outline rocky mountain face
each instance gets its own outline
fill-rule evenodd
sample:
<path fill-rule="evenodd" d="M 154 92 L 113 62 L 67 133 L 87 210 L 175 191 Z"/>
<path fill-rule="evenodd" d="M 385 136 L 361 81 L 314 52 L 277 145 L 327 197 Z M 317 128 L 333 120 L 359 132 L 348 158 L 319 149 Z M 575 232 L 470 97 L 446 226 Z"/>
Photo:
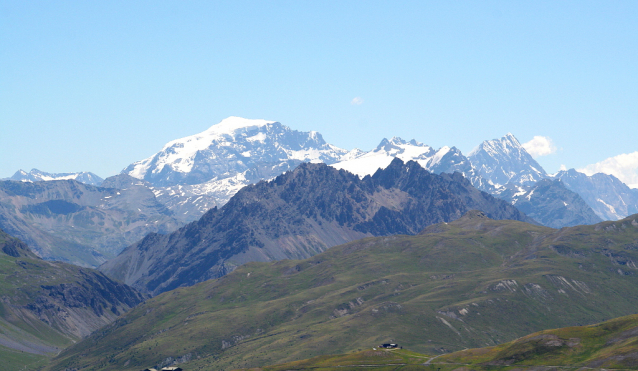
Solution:
<path fill-rule="evenodd" d="M 56 180 L 43 182 L 0 181 L 0 228 L 28 243 L 39 256 L 49 260 L 61 260 L 84 266 L 96 266 L 118 253 L 125 247 L 137 241 L 150 232 L 167 233 L 173 231 L 183 224 L 174 218 L 171 211 L 157 201 L 152 191 L 144 185 L 132 185 L 124 189 L 97 187 L 81 183 L 74 180 Z M 107 179 L 103 184 L 123 187 L 114 180 Z M 129 183 L 135 178 L 129 177 Z"/>
<path fill-rule="evenodd" d="M 22 242 L 0 230 L 0 346 L 18 351 L 41 355 L 54 353 L 100 328 L 112 322 L 118 317 L 142 301 L 145 297 L 129 287 L 114 281 L 97 271 L 59 262 L 48 262 L 39 258 Z"/>
<path fill-rule="evenodd" d="M 548 176 L 543 169 L 522 146 L 512 134 L 508 133 L 507 135 L 499 139 L 489 140 L 483 142 L 467 156 L 476 169 L 479 175 L 493 185 L 497 187 L 510 183 L 525 185 L 531 184 Z"/>
<path fill-rule="evenodd" d="M 68 173 L 49 173 L 41 171 L 37 169 L 33 169 L 29 172 L 20 169 L 12 177 L 5 179 L 8 180 L 27 181 L 31 182 L 57 180 L 75 180 L 82 183 L 97 186 L 101 185 L 103 179 L 96 175 L 90 172 Z"/>
<path fill-rule="evenodd" d="M 638 214 L 622 220 L 592 225 L 553 229 L 510 220 L 490 220 L 482 212 L 471 211 L 455 221 L 427 226 L 420 234 L 365 238 L 332 248 L 306 260 L 246 264 L 220 279 L 161 294 L 147 301 L 107 328 L 61 353 L 50 370 L 90 367 L 96 370 L 122 368 L 125 363 L 132 370 L 177 363 L 186 370 L 226 370 L 293 361 L 326 354 L 348 353 L 393 341 L 412 351 L 433 355 L 452 351 L 505 343 L 537 331 L 597 323 L 612 318 L 635 313 L 638 301 Z M 603 339 L 598 332 L 586 331 L 587 337 L 568 336 L 564 342 L 548 343 L 532 354 L 538 361 L 568 342 L 576 346 L 563 346 L 567 355 L 575 355 L 594 340 L 597 345 L 618 345 L 637 333 L 633 327 Z M 549 338 L 545 337 L 518 350 L 526 354 Z M 635 344 L 626 343 L 625 352 L 635 363 Z M 610 356 L 592 351 L 582 355 Z M 98 366 L 103 359 L 114 360 L 103 366 Z M 578 366 L 598 367 L 602 364 L 585 364 Z M 444 370 L 459 368 L 454 363 Z"/>
<path fill-rule="evenodd" d="M 527 215 L 543 225 L 554 228 L 559 228 L 587 224 L 595 224 L 603 221 L 587 204 L 578 194 L 567 189 L 560 180 L 542 179 L 532 185 L 525 186 L 510 184 L 500 188 L 495 196 L 509 202 Z"/>
<path fill-rule="evenodd" d="M 364 237 L 398 234 L 415 234 L 429 224 L 452 221 L 471 209 L 479 209 L 496 219 L 532 220 L 507 203 L 478 190 L 459 174 L 432 174 L 413 161 L 405 163 L 396 158 L 384 169 L 362 179 L 348 171 L 335 169 L 324 164 L 305 164 L 272 180 L 245 187 L 220 209 L 212 209 L 199 220 L 188 225 L 169 235 L 150 234 L 139 242 L 127 248 L 117 257 L 101 266 L 100 270 L 145 292 L 155 294 L 224 275 L 240 265 L 252 261 L 264 261 L 307 258 L 336 245 Z"/>
<path fill-rule="evenodd" d="M 577 193 L 581 196 L 600 218 L 607 220 L 618 220 L 633 214 L 638 213 L 638 189 L 632 189 L 612 175 L 604 174 L 600 173 L 589 176 L 572 169 L 565 171 L 560 171 L 552 177 L 561 180 L 567 188 Z"/>

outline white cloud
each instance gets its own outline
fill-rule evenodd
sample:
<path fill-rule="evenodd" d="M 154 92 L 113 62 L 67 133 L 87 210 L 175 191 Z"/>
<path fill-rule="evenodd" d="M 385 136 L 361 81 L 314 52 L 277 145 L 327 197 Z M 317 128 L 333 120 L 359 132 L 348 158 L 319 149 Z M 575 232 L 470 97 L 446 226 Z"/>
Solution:
<path fill-rule="evenodd" d="M 532 140 L 523 144 L 522 145 L 529 154 L 534 158 L 551 154 L 555 153 L 557 149 L 553 142 L 550 138 L 541 136 L 534 136 Z"/>
<path fill-rule="evenodd" d="M 583 168 L 577 170 L 588 175 L 592 175 L 596 173 L 604 173 L 613 175 L 632 188 L 638 188 L 638 151 L 627 154 L 622 154 L 609 158 L 597 163 L 589 165 Z"/>
<path fill-rule="evenodd" d="M 563 164 L 561 164 L 559 170 L 562 171 L 566 171 L 567 169 L 567 167 Z"/>
<path fill-rule="evenodd" d="M 352 99 L 351 104 L 352 105 L 360 105 L 365 101 L 360 97 L 356 97 Z"/>

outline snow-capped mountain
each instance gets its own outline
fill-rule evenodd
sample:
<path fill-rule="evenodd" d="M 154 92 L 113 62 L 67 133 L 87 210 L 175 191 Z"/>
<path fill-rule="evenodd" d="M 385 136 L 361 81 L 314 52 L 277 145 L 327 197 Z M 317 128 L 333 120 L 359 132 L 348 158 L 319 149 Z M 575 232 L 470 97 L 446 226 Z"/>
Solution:
<path fill-rule="evenodd" d="M 502 138 L 484 141 L 468 155 L 469 160 L 474 166 L 480 176 L 498 188 L 508 183 L 513 183 L 525 185 L 532 184 L 542 179 L 547 177 L 545 170 L 539 165 L 512 134 L 510 132 Z"/>
<path fill-rule="evenodd" d="M 412 140 L 408 142 L 398 137 L 394 137 L 389 140 L 384 138 L 376 148 L 368 152 L 364 152 L 358 149 L 353 150 L 343 157 L 341 161 L 330 166 L 339 169 L 344 169 L 361 177 L 374 174 L 379 169 L 385 169 L 396 156 L 405 162 L 412 160 L 420 164 L 425 169 L 435 174 L 459 172 L 471 181 L 475 187 L 482 189 L 485 183 L 477 174 L 469 160 L 457 148 L 445 146 L 437 150 L 425 144 Z"/>
<path fill-rule="evenodd" d="M 34 182 L 39 181 L 62 180 L 75 180 L 82 183 L 98 186 L 103 182 L 102 178 L 90 172 L 66 173 L 50 173 L 41 171 L 37 169 L 32 169 L 29 173 L 21 169 L 11 177 L 6 180 L 13 180 Z"/>
<path fill-rule="evenodd" d="M 299 132 L 274 121 L 254 120 L 237 117 L 229 117 L 201 133 L 167 143 L 161 151 L 146 159 L 130 165 L 122 171 L 136 178 L 143 179 L 157 187 L 166 187 L 178 185 L 192 185 L 231 178 L 243 173 L 247 184 L 274 177 L 295 167 L 302 162 L 322 162 L 330 164 L 338 161 L 347 151 L 326 143 L 318 132 Z"/>
<path fill-rule="evenodd" d="M 602 220 L 618 220 L 633 214 L 638 213 L 638 189 L 633 189 L 629 187 L 617 178 L 612 175 L 598 173 L 591 176 L 581 173 L 573 169 L 561 171 L 551 177 L 559 180 L 560 179 L 568 189 L 579 194 Z"/>

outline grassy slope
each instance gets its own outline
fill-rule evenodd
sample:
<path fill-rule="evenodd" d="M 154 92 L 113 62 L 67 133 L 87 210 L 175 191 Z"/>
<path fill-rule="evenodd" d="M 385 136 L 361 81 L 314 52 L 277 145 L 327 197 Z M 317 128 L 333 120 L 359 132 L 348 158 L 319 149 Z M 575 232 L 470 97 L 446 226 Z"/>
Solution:
<path fill-rule="evenodd" d="M 511 366 L 560 366 L 577 367 L 638 369 L 638 315 L 629 315 L 594 325 L 563 328 L 544 331 L 532 334 L 508 343 L 493 347 L 481 349 L 472 349 L 458 352 L 440 357 L 437 361 L 443 363 L 464 363 L 473 367 L 480 366 L 486 367 Z"/>
<path fill-rule="evenodd" d="M 423 364 L 434 357 L 413 352 L 404 349 L 390 350 L 369 349 L 348 354 L 330 355 L 314 357 L 310 359 L 297 361 L 260 368 L 243 369 L 241 370 L 260 371 L 278 371 L 301 370 L 312 370 L 316 371 L 331 370 L 339 370 L 343 371 L 354 370 L 371 369 L 377 371 L 399 370 L 403 371 L 416 370 L 425 370 L 430 368 Z"/>
<path fill-rule="evenodd" d="M 8 369 L 34 369 L 45 364 L 46 360 L 57 353 L 58 348 L 66 347 L 71 344 L 73 340 L 49 327 L 40 321 L 36 321 L 31 318 L 19 318 L 10 306 L 18 304 L 26 304 L 40 285 L 46 282 L 55 282 L 54 278 L 47 274 L 47 267 L 50 263 L 27 257 L 12 257 L 0 251 L 0 358 L 4 367 Z M 18 265 L 16 261 L 28 262 L 30 270 L 30 275 L 23 274 L 24 268 Z M 0 230 L 0 246 L 13 239 Z M 37 288 L 33 290 L 24 289 L 34 283 Z M 22 350 L 17 350 L 3 345 L 8 343 Z M 35 351 L 39 354 L 31 353 Z"/>
<path fill-rule="evenodd" d="M 120 310 L 125 309 L 122 303 L 112 299 L 114 294 L 127 295 L 129 291 L 124 290 L 116 291 L 104 276 L 104 281 L 99 281 L 100 274 L 94 271 L 64 263 L 44 261 L 33 254 L 27 246 L 0 230 L 0 357 L 3 369 L 32 369 L 43 365 L 62 349 L 80 340 L 79 334 L 90 331 L 92 326 L 100 327 L 110 317 L 112 321 L 116 314 L 107 312 L 117 305 Z M 63 287 L 67 287 L 69 291 L 56 291 L 57 297 L 51 297 L 51 287 Z M 90 303 L 91 307 L 76 301 L 74 295 L 83 297 Z M 105 314 L 97 315 L 94 310 L 99 307 L 104 309 Z M 83 290 L 90 286 L 94 291 L 87 293 Z M 84 322 L 76 320 L 78 316 L 83 316 Z"/>
<path fill-rule="evenodd" d="M 0 360 L 2 360 L 3 369 L 12 370 L 37 370 L 46 365 L 50 357 L 30 353 L 16 350 L 0 346 Z"/>
<path fill-rule="evenodd" d="M 496 345 L 542 329 L 593 323 L 636 312 L 638 305 L 638 279 L 634 262 L 638 260 L 638 222 L 629 220 L 556 231 L 519 222 L 463 219 L 458 222 L 430 227 L 431 234 L 366 239 L 340 246 L 307 260 L 247 264 L 221 279 L 165 293 L 137 307 L 126 316 L 64 352 L 56 360 L 51 369 L 77 368 L 135 370 L 175 359 L 186 362 L 188 370 L 226 369 L 280 363 L 322 355 L 362 350 L 385 341 L 396 341 L 415 351 L 432 354 L 469 348 Z"/>
<path fill-rule="evenodd" d="M 430 355 L 423 355 L 404 350 L 397 351 L 369 350 L 342 355 L 321 356 L 283 364 L 250 369 L 256 371 L 311 370 L 360 370 L 363 365 L 376 365 L 375 370 L 406 370 L 410 369 L 435 370 L 452 370 L 457 369 L 490 370 L 529 369 L 537 367 L 556 367 L 577 369 L 583 367 L 598 369 L 638 369 L 638 315 L 629 315 L 594 325 L 571 327 L 541 331 L 494 347 L 470 349 L 456 352 L 434 358 Z"/>

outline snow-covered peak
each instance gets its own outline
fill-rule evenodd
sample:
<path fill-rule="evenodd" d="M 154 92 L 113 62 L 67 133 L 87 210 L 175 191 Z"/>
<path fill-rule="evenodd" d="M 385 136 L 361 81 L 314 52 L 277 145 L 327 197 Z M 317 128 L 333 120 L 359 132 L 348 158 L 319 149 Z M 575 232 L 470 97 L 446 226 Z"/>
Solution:
<path fill-rule="evenodd" d="M 524 151 L 527 153 L 515 136 L 511 133 L 507 133 L 506 135 L 499 139 L 487 140 L 483 142 L 469 153 L 468 158 L 476 155 L 482 151 L 486 152 L 492 156 L 496 156 L 504 154 L 510 154 L 516 152 Z"/>
<path fill-rule="evenodd" d="M 231 143 L 239 139 L 243 139 L 252 142 L 256 141 L 263 142 L 266 136 L 261 129 L 268 125 L 272 125 L 277 122 L 257 119 L 247 119 L 235 116 L 231 116 L 212 126 L 208 129 L 201 133 L 168 142 L 161 151 L 167 154 L 163 159 L 165 164 L 172 164 L 173 169 L 182 172 L 189 172 L 192 168 L 193 162 L 187 160 L 193 158 L 198 152 L 207 149 L 214 142 Z M 148 168 L 144 166 L 139 166 L 133 171 L 128 174 L 134 177 L 143 179 Z M 164 166 L 160 165 L 160 172 Z M 151 160 L 152 157 L 145 160 L 143 161 Z"/>
<path fill-rule="evenodd" d="M 276 175 L 301 162 L 319 162 L 334 163 L 348 152 L 326 143 L 318 132 L 302 132 L 294 130 L 275 121 L 247 119 L 232 116 L 198 134 L 171 141 L 164 146 L 161 151 L 148 158 L 130 165 L 122 172 L 139 179 L 144 179 L 156 186 L 169 186 L 181 184 L 197 184 L 217 179 L 224 179 L 249 170 L 259 179 L 269 177 L 271 173 Z"/>
<path fill-rule="evenodd" d="M 66 173 L 48 173 L 34 168 L 29 173 L 21 169 L 16 172 L 13 176 L 7 179 L 29 182 L 60 180 L 75 180 L 82 183 L 99 186 L 102 183 L 103 179 L 96 175 L 90 172 Z"/>
<path fill-rule="evenodd" d="M 499 139 L 487 140 L 483 142 L 468 155 L 471 162 L 478 169 L 479 175 L 486 179 L 492 184 L 498 187 L 511 182 L 523 184 L 527 184 L 535 182 L 547 176 L 544 170 L 531 156 L 520 143 L 514 135 L 509 133 Z"/>
<path fill-rule="evenodd" d="M 202 134 L 215 135 L 232 135 L 238 131 L 261 128 L 267 125 L 276 123 L 275 122 L 261 119 L 248 119 L 235 116 L 231 116 L 205 130 Z"/>
<path fill-rule="evenodd" d="M 350 152 L 341 159 L 343 160 L 330 166 L 340 169 L 344 169 L 362 177 L 366 175 L 374 174 L 379 168 L 383 169 L 387 167 L 396 156 L 405 162 L 412 160 L 419 162 L 424 168 L 429 169 L 434 165 L 433 161 L 438 163 L 443 156 L 449 151 L 449 147 L 444 147 L 438 151 L 435 150 L 429 146 L 418 142 L 414 140 L 408 142 L 396 136 L 389 140 L 384 138 L 376 148 L 369 152 L 365 152 L 358 150 Z"/>

